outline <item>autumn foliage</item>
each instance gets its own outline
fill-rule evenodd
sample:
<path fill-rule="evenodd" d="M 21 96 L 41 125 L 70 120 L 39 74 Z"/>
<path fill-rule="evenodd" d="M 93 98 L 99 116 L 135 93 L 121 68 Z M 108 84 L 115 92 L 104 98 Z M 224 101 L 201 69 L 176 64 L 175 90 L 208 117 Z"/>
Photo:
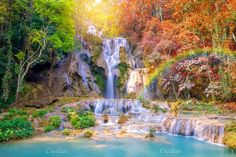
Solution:
<path fill-rule="evenodd" d="M 142 53 L 149 65 L 157 65 L 163 61 L 174 56 L 179 53 L 196 48 L 213 47 L 219 47 L 228 48 L 232 50 L 236 49 L 236 27 L 235 23 L 236 15 L 236 2 L 233 0 L 212 0 L 193 1 L 185 0 L 126 0 L 119 4 L 120 11 L 119 18 L 121 29 L 124 35 L 128 37 L 133 46 L 137 51 Z"/>

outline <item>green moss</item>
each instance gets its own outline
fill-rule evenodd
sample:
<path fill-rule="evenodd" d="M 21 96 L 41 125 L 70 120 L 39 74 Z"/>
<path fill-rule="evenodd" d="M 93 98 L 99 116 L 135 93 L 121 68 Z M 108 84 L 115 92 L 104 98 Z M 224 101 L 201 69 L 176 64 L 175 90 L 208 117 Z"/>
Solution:
<path fill-rule="evenodd" d="M 49 125 L 44 128 L 44 132 L 49 132 L 55 129 L 53 126 Z"/>
<path fill-rule="evenodd" d="M 120 88 L 124 86 L 126 79 L 127 79 L 126 76 L 125 76 L 128 71 L 129 65 L 127 63 L 123 62 L 121 62 L 118 66 L 118 67 L 120 74 L 118 78 L 118 80 L 116 84 L 118 88 L 119 87 Z"/>
<path fill-rule="evenodd" d="M 70 130 L 66 129 L 65 128 L 62 132 L 62 134 L 67 136 L 70 135 Z"/>
<path fill-rule="evenodd" d="M 32 116 L 35 118 L 39 118 L 37 117 L 42 118 L 50 111 L 46 109 L 38 109 L 40 110 L 35 110 L 32 114 Z"/>
<path fill-rule="evenodd" d="M 95 76 L 95 80 L 99 88 L 103 91 L 105 90 L 106 83 L 105 80 L 106 80 L 101 74 L 97 73 L 93 76 Z"/>
<path fill-rule="evenodd" d="M 93 46 L 92 51 L 93 56 L 92 59 L 93 62 L 96 63 L 102 51 L 101 46 Z"/>

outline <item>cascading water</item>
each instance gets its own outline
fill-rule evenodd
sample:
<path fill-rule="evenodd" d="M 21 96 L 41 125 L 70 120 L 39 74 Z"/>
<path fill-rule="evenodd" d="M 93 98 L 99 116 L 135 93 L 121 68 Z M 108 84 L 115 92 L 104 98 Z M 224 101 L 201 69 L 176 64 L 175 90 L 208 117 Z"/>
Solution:
<path fill-rule="evenodd" d="M 64 73 L 65 77 L 65 79 L 67 86 L 70 86 L 71 84 L 69 77 L 67 73 Z"/>
<path fill-rule="evenodd" d="M 79 52 L 75 53 L 75 57 L 77 61 L 77 73 L 81 76 L 82 80 L 82 84 L 84 88 L 88 91 L 90 91 L 92 90 L 98 93 L 100 93 L 100 90 L 95 82 L 94 76 L 93 76 L 91 72 L 90 67 L 86 61 L 85 60 L 90 58 L 91 57 L 89 52 L 87 50 L 83 49 Z"/>
<path fill-rule="evenodd" d="M 105 114 L 112 115 L 128 114 L 128 113 L 136 115 L 146 111 L 142 106 L 139 100 L 129 99 L 97 99 L 93 100 L 90 100 L 80 101 L 80 105 L 85 107 L 88 110 L 94 110 L 94 113 L 97 115 Z"/>
<path fill-rule="evenodd" d="M 109 99 L 114 99 L 115 97 L 115 83 L 114 85 L 115 79 L 115 75 L 118 75 L 118 71 L 117 67 L 120 62 L 120 48 L 123 47 L 125 48 L 128 53 L 129 51 L 129 46 L 127 40 L 124 38 L 116 38 L 112 39 L 107 39 L 103 40 L 103 56 L 105 61 L 107 65 L 108 71 L 108 75 L 106 89 L 106 93 L 105 97 Z"/>
<path fill-rule="evenodd" d="M 87 77 L 86 70 L 89 68 L 87 64 L 81 59 L 81 53 L 76 53 L 76 57 L 78 62 L 78 72 L 82 78 L 82 82 L 84 87 L 87 89 L 89 89 L 89 87 Z"/>
<path fill-rule="evenodd" d="M 176 117 L 164 115 L 158 115 L 146 113 L 144 114 L 142 113 L 137 120 L 136 118 L 134 122 L 141 125 L 136 125 L 136 129 L 141 130 L 148 132 L 148 128 L 155 128 L 157 132 L 162 133 L 169 133 L 175 135 L 180 135 L 193 137 L 199 139 L 208 141 L 214 143 L 221 144 L 223 143 L 224 131 L 224 123 L 220 122 L 220 121 L 208 119 L 206 118 L 200 119 L 196 117 Z"/>

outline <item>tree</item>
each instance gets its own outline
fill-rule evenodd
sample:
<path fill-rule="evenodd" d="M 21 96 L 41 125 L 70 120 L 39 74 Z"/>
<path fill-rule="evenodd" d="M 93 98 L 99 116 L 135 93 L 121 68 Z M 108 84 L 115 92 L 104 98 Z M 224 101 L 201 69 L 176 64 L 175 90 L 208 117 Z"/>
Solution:
<path fill-rule="evenodd" d="M 12 103 L 8 99 L 14 100 L 12 94 L 19 98 L 19 94 L 24 84 L 24 79 L 30 68 L 41 62 L 52 62 L 51 67 L 53 67 L 55 63 L 53 63 L 56 59 L 73 50 L 74 46 L 74 42 L 75 30 L 73 14 L 74 14 L 74 0 L 61 1 L 49 0 L 16 0 L 12 1 L 2 0 L 0 3 L 0 77 L 2 78 L 0 84 L 2 86 L 1 91 L 0 103 Z M 50 78 L 52 78 L 51 74 Z"/>
<path fill-rule="evenodd" d="M 224 0 L 226 1 L 218 0 L 205 0 L 199 1 L 177 0 L 172 0 L 169 4 L 169 8 L 171 8 L 173 12 L 173 18 L 177 24 L 179 24 L 196 35 L 200 38 L 203 45 L 206 46 L 221 47 L 225 47 L 230 48 L 230 44 L 232 43 L 233 39 L 233 35 L 235 31 L 235 19 L 236 9 L 235 11 L 236 6 L 235 1 L 231 0 Z"/>
<path fill-rule="evenodd" d="M 18 52 L 16 56 L 19 62 L 19 67 L 17 85 L 16 96 L 18 97 L 24 78 L 28 71 L 33 65 L 42 60 L 43 55 L 55 56 L 55 51 L 58 53 L 67 52 L 73 49 L 74 43 L 74 25 L 72 15 L 73 11 L 72 6 L 72 1 L 59 2 L 51 1 L 36 0 L 32 1 L 28 1 L 23 5 L 26 9 L 26 13 L 28 21 L 26 21 L 26 27 L 28 30 L 26 33 L 24 50 Z M 53 60 L 51 56 L 51 62 L 53 62 L 54 58 Z M 54 63 L 51 63 L 52 67 L 54 66 Z M 49 55 L 44 53 L 49 52 Z"/>

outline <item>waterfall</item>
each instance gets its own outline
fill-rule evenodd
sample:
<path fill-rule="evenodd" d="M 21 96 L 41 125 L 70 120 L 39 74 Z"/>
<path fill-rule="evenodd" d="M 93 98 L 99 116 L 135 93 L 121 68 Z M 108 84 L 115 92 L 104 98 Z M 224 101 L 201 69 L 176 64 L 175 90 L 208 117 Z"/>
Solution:
<path fill-rule="evenodd" d="M 76 57 L 78 62 L 78 75 L 79 73 L 82 78 L 82 81 L 83 85 L 86 89 L 90 89 L 89 88 L 87 77 L 86 71 L 90 68 L 89 67 L 85 62 L 86 61 L 83 61 L 81 57 L 82 53 L 76 53 Z"/>
<path fill-rule="evenodd" d="M 129 99 L 98 99 L 94 100 L 88 100 L 80 101 L 80 105 L 85 107 L 86 109 L 93 110 L 96 115 L 105 114 L 111 115 L 130 114 L 136 115 L 146 111 L 142 106 L 139 100 Z"/>
<path fill-rule="evenodd" d="M 137 125 L 137 129 L 139 127 L 143 129 L 143 127 L 149 124 L 150 126 L 148 127 L 156 128 L 156 131 L 160 133 L 169 133 L 175 135 L 180 135 L 192 137 L 202 140 L 208 141 L 214 143 L 221 144 L 223 143 L 224 131 L 224 123 L 221 122 L 216 120 L 213 120 L 205 118 L 200 119 L 196 117 L 180 117 L 176 118 L 171 116 L 161 115 L 156 115 L 144 113 L 140 114 L 138 120 L 136 119 L 140 125 L 141 126 Z"/>
<path fill-rule="evenodd" d="M 68 86 L 72 85 L 71 84 L 69 77 L 67 73 L 64 73 L 65 77 L 66 85 Z"/>
<path fill-rule="evenodd" d="M 142 112 L 142 107 L 139 101 L 137 100 L 119 99 L 100 99 L 102 100 L 97 100 L 94 111 L 96 115 L 102 114 L 117 115 L 129 113 L 134 114 L 138 114 Z"/>
<path fill-rule="evenodd" d="M 81 76 L 82 80 L 82 85 L 84 86 L 87 91 L 87 92 L 92 90 L 93 91 L 98 92 L 96 93 L 100 93 L 100 89 L 99 88 L 95 82 L 94 76 L 92 75 L 89 64 L 85 61 L 86 58 L 90 59 L 90 54 L 87 50 L 83 49 L 79 52 L 75 53 L 75 57 L 77 62 L 76 61 L 77 65 L 77 73 Z"/>
<path fill-rule="evenodd" d="M 119 75 L 118 74 L 118 71 L 117 66 L 119 65 L 120 61 L 120 48 L 123 47 L 125 48 L 128 53 L 129 46 L 127 40 L 123 38 L 115 38 L 113 39 L 107 39 L 103 40 L 103 56 L 105 61 L 107 65 L 108 71 L 108 75 L 106 89 L 106 98 L 113 99 L 115 98 L 115 83 L 114 85 L 115 80 L 115 76 Z"/>

